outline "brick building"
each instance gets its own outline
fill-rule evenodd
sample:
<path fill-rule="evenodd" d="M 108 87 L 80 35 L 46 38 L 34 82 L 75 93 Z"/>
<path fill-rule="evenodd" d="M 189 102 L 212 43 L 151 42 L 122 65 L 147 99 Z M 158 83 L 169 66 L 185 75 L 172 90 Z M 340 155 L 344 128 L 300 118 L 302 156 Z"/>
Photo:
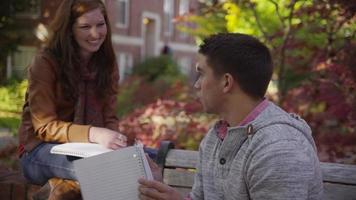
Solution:
<path fill-rule="evenodd" d="M 103 0 L 107 8 L 112 30 L 112 39 L 120 70 L 120 74 L 123 78 L 130 73 L 133 65 L 142 61 L 147 57 L 158 56 L 164 48 L 170 52 L 181 68 L 181 71 L 189 76 L 192 74 L 193 67 L 195 60 L 195 54 L 197 49 L 194 38 L 184 33 L 178 31 L 176 26 L 173 22 L 174 18 L 180 15 L 197 12 L 199 5 L 198 0 Z M 17 15 L 25 25 L 23 30 L 27 30 L 30 34 L 26 34 L 25 40 L 19 47 L 19 51 L 8 58 L 8 75 L 23 76 L 26 67 L 36 52 L 41 46 L 47 35 L 47 27 L 53 16 L 59 4 L 63 0 L 32 0 L 34 7 L 28 12 Z"/>

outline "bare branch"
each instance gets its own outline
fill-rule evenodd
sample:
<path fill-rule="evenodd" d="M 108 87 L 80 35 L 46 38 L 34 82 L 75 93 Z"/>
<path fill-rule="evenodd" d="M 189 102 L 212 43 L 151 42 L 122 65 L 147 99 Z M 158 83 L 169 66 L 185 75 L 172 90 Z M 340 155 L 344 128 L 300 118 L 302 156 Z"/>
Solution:
<path fill-rule="evenodd" d="M 282 16 L 281 15 L 279 11 L 279 7 L 278 3 L 273 0 L 267 0 L 270 2 L 275 6 L 276 12 L 279 19 L 282 25 L 283 30 L 285 27 L 284 21 Z"/>
<path fill-rule="evenodd" d="M 333 48 L 333 44 L 334 42 L 337 38 L 336 37 L 337 33 L 340 29 L 349 19 L 346 17 L 342 18 L 344 19 L 339 20 L 332 16 L 332 12 L 335 10 L 337 10 L 337 6 L 336 8 L 335 4 L 329 4 L 329 13 L 327 19 L 326 31 L 327 37 L 327 43 L 324 49 L 328 57 L 331 57 L 336 54 L 338 50 Z"/>
<path fill-rule="evenodd" d="M 286 47 L 289 41 L 292 31 L 292 20 L 294 15 L 294 11 L 296 2 L 296 0 L 292 0 L 289 6 L 290 8 L 290 12 L 289 14 L 286 28 L 284 30 L 283 43 L 280 52 L 280 61 L 279 65 L 280 69 L 278 74 L 279 80 L 279 87 L 277 87 L 281 90 L 279 94 L 280 94 L 280 96 L 279 101 L 282 102 L 284 98 L 285 94 L 285 69 L 285 55 Z"/>
<path fill-rule="evenodd" d="M 345 47 L 341 47 L 337 49 L 333 49 L 333 45 L 334 41 L 338 38 L 334 35 L 337 35 L 337 33 L 345 23 L 346 23 L 351 19 L 345 18 L 339 21 L 329 19 L 328 22 L 330 21 L 331 22 L 329 28 L 330 26 L 330 31 L 328 28 L 327 32 L 328 38 L 328 42 L 326 47 L 326 51 L 328 56 L 336 55 L 337 53 L 338 52 L 344 48 Z M 352 36 L 349 38 L 354 38 L 356 30 L 350 35 Z"/>
<path fill-rule="evenodd" d="M 263 36 L 268 43 L 269 41 L 269 43 L 272 47 L 274 49 L 276 48 L 271 41 L 271 39 L 267 33 L 264 29 L 260 21 L 260 19 L 257 12 L 255 7 L 253 3 L 249 2 L 248 1 L 248 6 L 250 7 L 253 12 L 257 25 L 258 29 L 260 30 L 263 35 Z"/>
<path fill-rule="evenodd" d="M 288 28 L 287 26 L 288 30 L 288 34 L 291 28 L 292 23 L 292 19 L 294 15 L 294 11 L 296 2 L 296 0 L 292 0 L 291 5 L 290 3 L 291 10 L 288 17 Z"/>

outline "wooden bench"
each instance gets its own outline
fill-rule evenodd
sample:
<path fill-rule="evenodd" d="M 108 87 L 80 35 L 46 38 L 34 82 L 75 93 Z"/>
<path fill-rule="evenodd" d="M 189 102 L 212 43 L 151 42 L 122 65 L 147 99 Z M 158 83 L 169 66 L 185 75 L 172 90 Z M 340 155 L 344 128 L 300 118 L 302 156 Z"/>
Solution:
<path fill-rule="evenodd" d="M 162 141 L 157 157 L 157 162 L 163 169 L 163 181 L 167 184 L 173 187 L 179 191 L 184 195 L 188 194 L 193 184 L 194 180 L 195 168 L 197 161 L 198 155 L 197 151 L 174 149 L 174 144 L 168 141 Z M 324 200 L 356 200 L 356 165 L 352 165 L 320 162 L 323 175 L 324 189 Z"/>

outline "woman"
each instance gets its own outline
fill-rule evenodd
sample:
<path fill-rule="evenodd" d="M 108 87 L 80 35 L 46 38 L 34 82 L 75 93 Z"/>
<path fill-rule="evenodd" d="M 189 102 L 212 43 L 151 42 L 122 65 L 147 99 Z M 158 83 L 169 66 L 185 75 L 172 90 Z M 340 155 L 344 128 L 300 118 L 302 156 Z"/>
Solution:
<path fill-rule="evenodd" d="M 28 71 L 29 84 L 23 109 L 22 122 L 19 132 L 20 154 L 23 173 L 27 180 L 32 183 L 42 185 L 54 177 L 74 180 L 76 179 L 71 162 L 67 160 L 66 156 L 50 154 L 50 149 L 58 143 L 75 142 L 90 142 L 100 144 L 108 148 L 115 149 L 126 146 L 126 137 L 118 132 L 117 118 L 115 113 L 116 109 L 116 99 L 118 79 L 118 71 L 111 41 L 111 32 L 106 10 L 101 0 L 67 0 L 62 2 L 51 25 L 52 34 L 46 46 L 34 59 L 30 65 Z"/>

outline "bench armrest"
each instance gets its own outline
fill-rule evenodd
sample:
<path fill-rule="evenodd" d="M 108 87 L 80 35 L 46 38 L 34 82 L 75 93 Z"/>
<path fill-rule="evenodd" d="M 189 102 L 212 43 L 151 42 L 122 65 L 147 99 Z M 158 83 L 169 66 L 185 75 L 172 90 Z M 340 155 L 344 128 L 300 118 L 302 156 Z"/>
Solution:
<path fill-rule="evenodd" d="M 170 149 L 174 149 L 174 145 L 171 141 L 167 141 L 165 140 L 160 142 L 160 146 L 157 154 L 156 161 L 157 165 L 163 169 L 165 165 L 167 155 Z M 163 170 L 162 171 L 163 173 Z"/>

